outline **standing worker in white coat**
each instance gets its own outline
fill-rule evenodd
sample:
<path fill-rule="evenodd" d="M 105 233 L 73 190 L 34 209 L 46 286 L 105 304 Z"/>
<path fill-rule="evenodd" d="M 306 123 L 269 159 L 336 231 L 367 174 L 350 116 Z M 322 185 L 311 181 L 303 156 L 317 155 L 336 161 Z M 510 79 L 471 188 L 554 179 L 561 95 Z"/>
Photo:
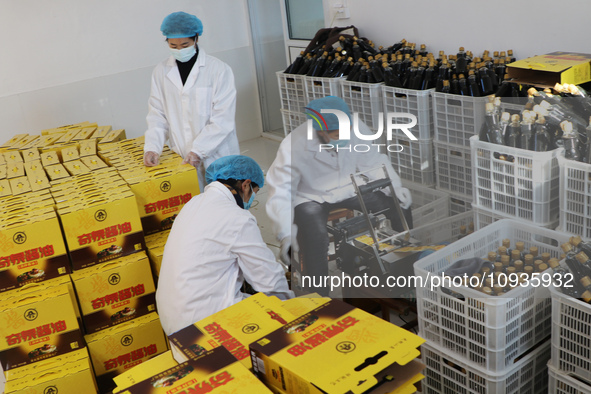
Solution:
<path fill-rule="evenodd" d="M 266 210 L 273 223 L 275 233 L 281 244 L 280 255 L 283 262 L 290 265 L 291 246 L 296 240 L 303 263 L 303 275 L 325 277 L 328 273 L 328 258 L 329 239 L 326 220 L 332 210 L 343 208 L 361 211 L 350 175 L 359 172 L 371 170 L 385 165 L 408 225 L 412 228 L 412 216 L 410 210 L 412 198 L 408 189 L 404 188 L 387 155 L 378 151 L 375 147 L 369 151 L 358 152 L 351 148 L 357 144 L 368 142 L 359 140 L 352 132 L 350 140 L 339 139 L 339 121 L 335 114 L 324 113 L 322 123 L 317 115 L 324 109 L 339 110 L 352 118 L 349 108 L 342 98 L 329 96 L 309 102 L 306 108 L 308 119 L 314 119 L 313 126 L 314 131 L 309 140 L 306 122 L 296 128 L 282 141 L 276 157 L 267 174 L 269 193 Z M 363 199 L 371 212 L 384 211 L 394 230 L 402 231 L 403 227 L 392 197 L 378 190 Z M 373 134 L 361 120 L 359 126 L 361 134 Z M 328 288 L 310 289 L 324 295 L 328 295 Z"/>
<path fill-rule="evenodd" d="M 201 190 L 203 186 L 204 169 L 217 158 L 240 153 L 235 127 L 236 92 L 232 70 L 228 65 L 204 52 L 196 43 L 204 30 L 202 23 L 196 16 L 181 12 L 175 12 L 166 17 L 161 26 L 161 30 L 167 41 L 171 54 L 169 58 L 157 65 L 152 74 L 151 90 L 147 120 L 148 128 L 145 134 L 144 163 L 147 167 L 158 165 L 163 146 L 168 139 L 171 149 L 183 157 L 185 163 L 189 163 L 197 168 Z"/>
<path fill-rule="evenodd" d="M 194 197 L 182 209 L 175 221 L 165 246 L 156 295 L 158 311 L 163 329 L 169 335 L 181 329 L 240 301 L 247 296 L 240 291 L 245 278 L 256 291 L 286 299 L 294 297 L 289 289 L 283 267 L 275 259 L 274 255 L 264 242 L 254 216 L 248 211 L 256 193 L 265 184 L 262 170 L 254 160 L 245 156 L 233 155 L 221 158 L 211 164 L 206 171 L 206 179 L 208 183 L 203 193 Z"/>

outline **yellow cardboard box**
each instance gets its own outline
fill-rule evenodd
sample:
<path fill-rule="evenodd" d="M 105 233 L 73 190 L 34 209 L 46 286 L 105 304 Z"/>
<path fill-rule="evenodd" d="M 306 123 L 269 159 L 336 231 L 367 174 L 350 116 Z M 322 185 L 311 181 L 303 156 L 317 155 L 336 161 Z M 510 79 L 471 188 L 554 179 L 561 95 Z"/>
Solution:
<path fill-rule="evenodd" d="M 112 130 L 107 133 L 103 138 L 99 140 L 98 144 L 117 142 L 126 139 L 126 134 L 124 129 L 119 129 L 115 130 Z"/>
<path fill-rule="evenodd" d="M 240 361 L 248 368 L 252 367 L 248 349 L 249 344 L 274 331 L 295 318 L 286 310 L 281 308 L 281 301 L 275 297 L 269 297 L 262 293 L 258 293 L 246 299 L 187 327 L 169 336 L 172 351 L 177 362 L 185 362 L 188 358 L 197 356 L 212 348 L 221 346 L 226 348 Z"/>
<path fill-rule="evenodd" d="M 167 230 L 162 232 L 149 235 L 145 237 L 147 252 L 150 262 L 152 269 L 153 275 L 158 278 L 162 262 L 163 254 L 166 243 L 170 230 Z"/>
<path fill-rule="evenodd" d="M 91 171 L 88 167 L 79 160 L 73 160 L 71 161 L 67 161 L 63 163 L 63 165 L 69 173 L 73 176 L 88 173 L 92 172 Z"/>
<path fill-rule="evenodd" d="M 40 154 L 41 161 L 43 166 L 46 167 L 57 164 L 60 164 L 60 160 L 56 151 L 48 151 L 50 152 L 45 152 Z"/>
<path fill-rule="evenodd" d="M 145 249 L 144 237 L 135 199 L 132 193 L 119 193 L 110 200 L 98 200 L 83 206 L 77 205 L 69 207 L 66 203 L 58 205 L 58 214 L 61 220 L 63 230 L 74 270 L 80 269 L 128 255 Z"/>
<path fill-rule="evenodd" d="M 9 179 L 12 195 L 17 195 L 29 192 L 32 190 L 28 179 L 26 176 L 21 176 L 21 177 Z"/>
<path fill-rule="evenodd" d="M 97 127 L 97 129 L 93 135 L 92 136 L 93 139 L 99 138 L 103 138 L 112 130 L 112 126 L 99 126 L 101 127 Z"/>
<path fill-rule="evenodd" d="M 55 142 L 58 144 L 71 142 L 75 136 L 81 131 L 81 127 L 74 127 L 76 128 L 67 129 L 67 131 Z"/>
<path fill-rule="evenodd" d="M 65 168 L 62 164 L 55 164 L 53 165 L 45 166 L 45 169 L 51 181 L 57 180 L 65 178 L 70 177 L 70 174 Z"/>
<path fill-rule="evenodd" d="M 26 149 L 30 148 L 35 145 L 39 139 L 40 136 L 36 135 L 30 135 L 22 139 L 13 145 L 12 147 L 16 149 Z"/>
<path fill-rule="evenodd" d="M 140 213 L 143 229 L 146 234 L 168 230 L 172 227 L 174 220 L 184 205 L 190 201 L 193 196 L 199 194 L 199 185 L 195 168 L 179 169 L 160 169 L 156 171 L 144 170 L 151 175 L 139 181 L 131 182 L 127 180 L 125 174 L 121 175 L 130 185 L 131 189 L 135 195 L 137 200 L 137 208 Z"/>
<path fill-rule="evenodd" d="M 75 362 L 86 359 L 90 361 L 88 351 L 85 346 L 74 351 L 30 364 L 17 368 L 6 371 L 6 376 L 7 380 L 13 380 L 25 378 L 33 376 L 39 376 L 42 372 L 56 368 L 66 364 Z"/>
<path fill-rule="evenodd" d="M 85 336 L 99 386 L 105 387 L 116 376 L 143 362 L 168 350 L 167 342 L 158 317 L 156 313 L 152 313 L 116 326 Z"/>
<path fill-rule="evenodd" d="M 97 151 L 97 142 L 95 138 L 87 140 L 79 141 L 79 145 L 80 155 L 82 157 L 88 156 L 92 156 L 96 155 Z"/>
<path fill-rule="evenodd" d="M 62 132 L 52 134 L 48 135 L 42 135 L 39 139 L 37 145 L 38 148 L 42 148 L 47 147 L 52 145 L 60 139 L 64 133 Z"/>
<path fill-rule="evenodd" d="M 557 83 L 563 84 L 568 83 L 577 85 L 591 81 L 591 54 L 585 54 L 569 52 L 554 52 L 547 54 L 528 58 L 511 63 L 507 66 L 507 70 L 509 77 L 515 79 L 515 82 L 523 83 L 545 87 L 553 87 Z"/>
<path fill-rule="evenodd" d="M 25 170 L 23 162 L 18 162 L 14 161 L 12 162 L 8 162 L 7 165 L 7 178 L 10 179 L 21 177 L 25 175 Z"/>
<path fill-rule="evenodd" d="M 6 164 L 1 164 L 0 167 L 0 179 L 6 179 L 7 175 L 7 168 Z"/>
<path fill-rule="evenodd" d="M 53 369 L 42 372 L 41 375 L 35 375 L 15 380 L 10 380 L 7 382 L 5 394 L 15 394 L 19 393 L 36 394 L 75 394 L 86 393 L 90 394 L 98 392 L 89 358 L 81 360 L 61 365 Z"/>
<path fill-rule="evenodd" d="M 36 159 L 38 160 L 30 160 L 25 162 L 24 164 L 24 168 L 27 174 L 27 175 L 31 173 L 41 173 L 45 174 L 45 171 L 42 164 L 40 159 Z"/>
<path fill-rule="evenodd" d="M 71 276 L 75 286 L 80 304 L 85 328 L 88 334 L 93 333 L 155 311 L 155 286 L 146 254 L 142 251 L 122 258 L 74 272 Z"/>
<path fill-rule="evenodd" d="M 40 161 L 40 157 L 39 150 L 35 148 L 30 148 L 32 149 L 28 149 L 21 152 L 23 157 L 24 162 L 39 161 Z"/>
<path fill-rule="evenodd" d="M 98 169 L 107 167 L 107 164 L 103 161 L 96 155 L 88 155 L 90 156 L 81 157 L 80 160 L 92 171 Z"/>
<path fill-rule="evenodd" d="M 73 139 L 74 141 L 85 140 L 91 138 L 93 133 L 97 130 L 97 129 L 96 125 L 92 127 L 88 127 L 82 128 L 82 129 Z"/>
<path fill-rule="evenodd" d="M 390 376 L 395 376 L 402 386 L 406 386 L 407 382 L 420 379 L 420 372 L 425 366 L 414 360 L 420 355 L 418 348 L 425 340 L 403 329 L 345 303 L 336 300 L 332 300 L 279 329 L 250 344 L 253 368 L 258 377 L 268 384 L 279 388 L 288 393 L 364 393 L 390 380 Z"/>
<path fill-rule="evenodd" d="M 41 173 L 32 173 L 27 175 L 27 178 L 29 182 L 32 191 L 37 191 L 41 190 L 48 189 L 51 187 L 49 180 L 45 174 L 45 172 Z"/>
<path fill-rule="evenodd" d="M 27 132 L 23 134 L 19 134 L 14 136 L 9 140 L 0 146 L 0 148 L 7 148 L 11 147 L 19 141 L 28 136 Z"/>
<path fill-rule="evenodd" d="M 33 282 L 38 282 L 64 275 L 68 275 L 70 271 L 69 262 L 59 223 L 55 212 L 45 213 L 46 220 L 17 220 L 15 224 L 7 225 L 0 230 L 0 292 L 11 290 Z M 34 210 L 30 213 L 37 216 L 36 212 L 48 212 L 40 210 Z M 3 219 L 4 224 L 8 221 Z"/>
<path fill-rule="evenodd" d="M 21 297 L 11 298 L 0 302 L 0 318 L 2 322 L 0 326 L 0 334 L 3 339 L 0 343 L 0 362 L 5 371 L 20 367 L 76 350 L 84 346 L 84 339 L 77 320 L 75 311 L 67 285 L 63 285 L 46 290 L 28 294 Z"/>
<path fill-rule="evenodd" d="M 117 393 L 124 394 L 167 394 L 176 393 L 180 394 L 197 393 L 219 393 L 262 394 L 271 393 L 267 387 L 262 383 L 246 368 L 239 362 L 224 348 L 216 348 L 197 358 L 192 358 L 188 361 L 161 372 L 147 379 L 133 385 Z"/>
<path fill-rule="evenodd" d="M 69 161 L 78 160 L 80 157 L 79 152 L 77 147 L 73 146 L 62 149 L 61 154 L 62 160 L 64 163 Z"/>
<path fill-rule="evenodd" d="M 133 385 L 178 365 L 172 354 L 173 353 L 169 350 L 124 372 L 113 378 L 117 388 L 114 392 L 114 394 Z"/>

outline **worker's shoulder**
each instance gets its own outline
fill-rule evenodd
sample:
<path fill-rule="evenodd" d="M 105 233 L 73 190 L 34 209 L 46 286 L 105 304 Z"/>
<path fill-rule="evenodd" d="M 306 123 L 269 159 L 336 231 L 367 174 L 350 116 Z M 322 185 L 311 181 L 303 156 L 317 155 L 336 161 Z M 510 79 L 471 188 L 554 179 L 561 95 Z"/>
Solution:
<path fill-rule="evenodd" d="M 215 68 L 217 70 L 231 71 L 231 67 L 228 64 L 221 60 L 211 55 L 207 54 L 205 54 L 205 62 L 206 66 L 210 66 Z"/>

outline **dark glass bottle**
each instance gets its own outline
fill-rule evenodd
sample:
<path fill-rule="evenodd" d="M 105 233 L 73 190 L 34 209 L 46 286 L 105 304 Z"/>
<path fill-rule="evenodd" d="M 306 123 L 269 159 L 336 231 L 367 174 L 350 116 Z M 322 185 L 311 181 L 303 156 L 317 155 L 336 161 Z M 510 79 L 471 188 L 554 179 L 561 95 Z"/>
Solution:
<path fill-rule="evenodd" d="M 450 78 L 450 71 L 449 64 L 447 60 L 444 60 L 440 67 L 439 68 L 438 76 L 436 86 L 436 91 L 441 91 L 443 86 L 443 81 L 448 80 L 449 82 Z"/>
<path fill-rule="evenodd" d="M 571 276 L 574 275 L 566 268 L 562 267 L 559 263 L 558 259 L 554 258 L 549 260 L 549 265 L 553 271 L 553 278 L 559 281 L 561 285 L 561 289 L 563 293 L 572 297 L 577 297 L 577 294 L 573 287 L 571 287 L 566 283 L 570 283 Z"/>
<path fill-rule="evenodd" d="M 539 115 L 534 128 L 533 141 L 531 145 L 534 151 L 539 152 L 543 152 L 548 150 L 551 142 L 550 135 L 547 130 L 546 123 L 544 116 Z"/>
<path fill-rule="evenodd" d="M 456 61 L 455 68 L 457 74 L 463 73 L 464 75 L 467 71 L 468 61 L 466 54 L 464 50 L 464 47 L 460 47 L 458 52 Z"/>
<path fill-rule="evenodd" d="M 403 87 L 408 89 L 412 89 L 411 84 L 412 86 L 412 82 L 416 76 L 418 70 L 418 66 L 416 62 L 413 62 L 408 70 L 406 71 L 405 76 L 403 82 Z"/>
<path fill-rule="evenodd" d="M 360 71 L 362 66 L 363 66 L 363 59 L 358 59 L 353 65 L 346 79 L 348 81 L 357 81 L 359 78 Z"/>
<path fill-rule="evenodd" d="M 378 82 L 383 82 L 384 80 L 384 73 L 381 64 L 375 59 L 373 59 L 369 61 L 371 71 L 377 83 Z"/>
<path fill-rule="evenodd" d="M 499 61 L 498 65 L 495 70 L 495 72 L 499 81 L 503 81 L 506 73 L 505 59 L 499 59 Z"/>
<path fill-rule="evenodd" d="M 322 75 L 324 68 L 325 68 L 328 56 L 328 52 L 326 50 L 314 63 L 306 75 L 309 76 L 318 76 Z"/>
<path fill-rule="evenodd" d="M 289 65 L 284 72 L 284 73 L 293 74 L 297 74 L 298 71 L 302 65 L 304 61 L 304 51 L 301 51 L 294 61 L 294 62 Z"/>
<path fill-rule="evenodd" d="M 510 62 L 515 62 L 516 60 L 516 59 L 513 54 L 513 52 L 511 49 L 507 51 L 507 57 L 509 58 Z"/>
<path fill-rule="evenodd" d="M 480 79 L 480 84 L 482 95 L 488 95 L 493 93 L 493 83 L 488 73 L 488 69 L 486 67 L 484 63 L 480 63 L 477 67 L 478 67 L 478 71 Z"/>
<path fill-rule="evenodd" d="M 300 68 L 295 73 L 299 74 L 300 75 L 306 75 L 311 66 L 313 61 L 312 55 L 309 52 L 304 59 L 304 60 Z"/>
<path fill-rule="evenodd" d="M 583 161 L 586 163 L 591 164 L 591 118 L 590 116 L 589 123 L 589 124 L 585 130 L 586 134 L 585 151 L 585 157 Z"/>
<path fill-rule="evenodd" d="M 561 124 L 561 128 L 563 133 L 562 138 L 564 146 L 564 150 L 565 158 L 570 160 L 581 161 L 581 156 L 578 150 L 578 140 L 576 135 L 573 131 L 573 127 L 572 123 L 564 120 Z"/>
<path fill-rule="evenodd" d="M 450 93 L 450 84 L 449 80 L 444 80 L 443 83 L 441 91 L 443 93 Z"/>
<path fill-rule="evenodd" d="M 489 137 L 489 130 L 493 129 L 498 127 L 498 120 L 495 115 L 494 111 L 494 107 L 493 103 L 487 103 L 485 106 L 485 119 L 484 123 L 481 127 L 479 134 L 480 141 L 488 142 L 492 142 Z"/>
<path fill-rule="evenodd" d="M 452 74 L 452 79 L 450 83 L 450 93 L 453 94 L 459 95 L 460 94 L 460 90 L 459 83 L 457 76 L 454 74 Z"/>
<path fill-rule="evenodd" d="M 435 87 L 436 80 L 435 77 L 436 77 L 434 65 L 435 67 L 435 62 L 431 60 L 428 67 L 426 68 L 421 86 L 421 90 L 426 90 Z"/>
<path fill-rule="evenodd" d="M 470 93 L 470 96 L 476 97 L 480 97 L 482 96 L 479 85 L 476 79 L 476 74 L 475 76 L 474 70 L 470 70 L 468 74 L 468 85 Z"/>
<path fill-rule="evenodd" d="M 519 148 L 521 130 L 520 119 L 519 115 L 516 114 L 511 116 L 511 122 L 507 128 L 505 136 L 505 145 L 510 147 Z"/>
<path fill-rule="evenodd" d="M 423 63 L 418 65 L 417 70 L 413 78 L 410 82 L 410 88 L 416 90 L 420 90 L 422 87 L 426 66 L 426 65 L 427 64 Z"/>
<path fill-rule="evenodd" d="M 426 45 L 425 44 L 421 44 L 420 46 L 420 50 L 419 51 L 420 55 L 425 56 L 427 56 L 428 53 L 426 49 Z"/>

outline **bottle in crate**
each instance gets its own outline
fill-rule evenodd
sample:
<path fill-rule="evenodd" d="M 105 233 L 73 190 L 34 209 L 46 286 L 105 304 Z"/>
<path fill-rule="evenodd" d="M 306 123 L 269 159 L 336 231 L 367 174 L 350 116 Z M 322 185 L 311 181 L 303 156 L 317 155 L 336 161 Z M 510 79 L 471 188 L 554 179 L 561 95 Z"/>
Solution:
<path fill-rule="evenodd" d="M 534 128 L 534 133 L 532 139 L 531 145 L 534 151 L 539 152 L 543 152 L 548 151 L 551 143 L 551 138 L 546 126 L 545 116 L 539 115 Z"/>
<path fill-rule="evenodd" d="M 480 97 L 482 96 L 479 85 L 476 79 L 476 76 L 474 70 L 469 70 L 468 75 L 468 84 L 469 88 L 470 96 L 476 97 Z"/>
<path fill-rule="evenodd" d="M 581 156 L 578 150 L 578 139 L 573 131 L 573 127 L 572 123 L 567 121 L 563 121 L 560 125 L 563 133 L 562 137 L 564 149 L 565 158 L 571 160 L 580 161 Z"/>
<path fill-rule="evenodd" d="M 457 54 L 457 58 L 455 68 L 457 74 L 463 73 L 464 75 L 467 71 L 467 67 L 469 62 L 467 58 L 466 54 L 464 50 L 464 47 L 460 47 L 458 52 Z"/>
<path fill-rule="evenodd" d="M 531 143 L 533 138 L 534 130 L 534 122 L 533 120 L 536 114 L 531 111 L 524 111 L 522 115 L 522 119 L 520 127 L 520 134 L 519 145 L 521 149 L 533 150 Z"/>
<path fill-rule="evenodd" d="M 505 145 L 510 147 L 519 148 L 521 130 L 521 126 L 519 117 L 518 113 L 511 116 L 511 122 L 507 128 L 505 139 Z"/>

